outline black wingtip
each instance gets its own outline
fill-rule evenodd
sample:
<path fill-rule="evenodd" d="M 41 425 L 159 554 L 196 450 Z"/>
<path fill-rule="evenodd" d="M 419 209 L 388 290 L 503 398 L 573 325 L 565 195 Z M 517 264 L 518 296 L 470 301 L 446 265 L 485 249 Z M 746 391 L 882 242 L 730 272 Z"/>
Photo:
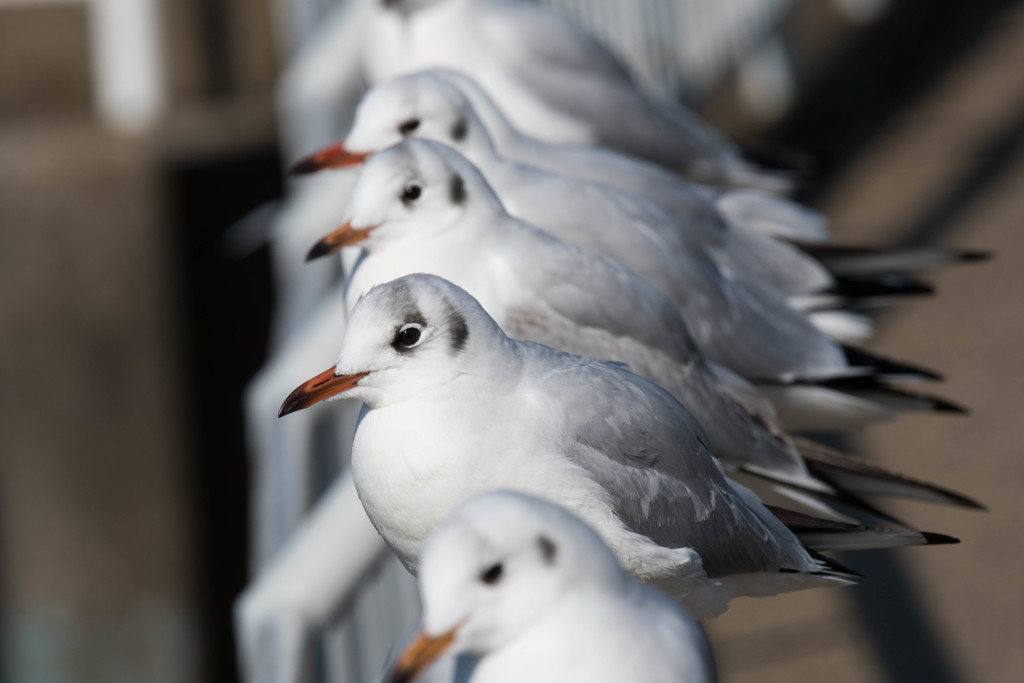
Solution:
<path fill-rule="evenodd" d="M 927 532 L 921 531 L 920 534 L 925 540 L 927 545 L 941 545 L 958 544 L 960 543 L 960 539 L 943 534 L 932 532 Z"/>
<path fill-rule="evenodd" d="M 795 181 L 802 185 L 802 181 L 810 180 L 820 175 L 824 164 L 824 158 L 804 150 L 798 150 L 762 139 L 749 139 L 741 142 L 743 157 L 747 160 L 769 172 L 785 173 L 793 177 Z"/>
<path fill-rule="evenodd" d="M 973 499 L 963 495 L 950 492 L 949 495 L 954 498 L 958 506 L 964 508 L 987 513 L 991 510 L 985 505 Z"/>
<path fill-rule="evenodd" d="M 931 284 L 915 278 L 899 274 L 884 274 L 879 276 L 867 277 L 836 277 L 835 285 L 829 289 L 827 293 L 853 300 L 892 297 L 928 296 L 935 293 L 935 287 Z"/>
<path fill-rule="evenodd" d="M 883 385 L 890 394 L 894 396 L 903 396 L 928 402 L 930 410 L 930 412 L 966 416 L 970 414 L 970 409 L 946 399 L 928 394 L 899 390 L 887 385 Z"/>
<path fill-rule="evenodd" d="M 934 412 L 939 412 L 965 416 L 970 414 L 970 409 L 945 399 L 929 396 L 928 398 L 933 402 Z"/>
<path fill-rule="evenodd" d="M 852 367 L 859 367 L 870 368 L 876 376 L 883 378 L 897 376 L 924 381 L 941 381 L 944 377 L 939 373 L 930 369 L 901 361 L 897 361 L 877 355 L 849 345 L 841 345 L 846 361 Z"/>
<path fill-rule="evenodd" d="M 867 578 L 864 574 L 852 569 L 833 558 L 808 548 L 807 551 L 812 557 L 825 565 L 829 571 L 825 572 L 815 572 L 819 575 L 843 575 L 858 579 L 863 579 Z"/>
<path fill-rule="evenodd" d="M 893 492 L 883 494 L 873 493 L 887 497 L 898 497 L 925 502 L 940 503 L 978 511 L 988 512 L 986 506 L 965 495 L 938 485 L 917 480 L 864 463 L 839 453 L 832 453 L 820 450 L 810 451 L 805 447 L 799 449 L 806 462 L 808 469 L 814 476 L 831 485 L 840 495 L 839 500 L 849 499 L 852 504 L 870 513 L 907 528 L 905 523 L 865 501 L 855 484 L 843 483 L 844 475 L 864 476 L 872 479 L 906 485 L 910 489 L 916 489 L 926 491 L 934 497 L 922 498 L 912 495 L 900 495 Z M 863 492 L 872 495 L 870 489 Z"/>
<path fill-rule="evenodd" d="M 977 250 L 961 250 L 958 255 L 960 261 L 965 262 L 982 262 L 991 260 L 995 257 L 993 252 Z"/>

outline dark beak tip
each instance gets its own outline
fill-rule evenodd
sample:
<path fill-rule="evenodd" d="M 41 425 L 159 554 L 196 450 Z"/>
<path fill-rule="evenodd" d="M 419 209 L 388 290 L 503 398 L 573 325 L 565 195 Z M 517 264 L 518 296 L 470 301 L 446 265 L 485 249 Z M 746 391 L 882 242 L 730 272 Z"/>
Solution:
<path fill-rule="evenodd" d="M 301 392 L 302 386 L 288 395 L 282 403 L 278 415 L 278 419 L 297 411 L 305 407 L 304 400 L 304 396 Z"/>
<path fill-rule="evenodd" d="M 307 263 L 317 259 L 328 255 L 332 252 L 330 244 L 325 240 L 320 240 L 309 250 L 305 259 Z"/>
<path fill-rule="evenodd" d="M 289 176 L 297 176 L 313 174 L 321 169 L 319 164 L 314 157 L 305 157 L 296 162 L 289 168 L 288 173 Z"/>

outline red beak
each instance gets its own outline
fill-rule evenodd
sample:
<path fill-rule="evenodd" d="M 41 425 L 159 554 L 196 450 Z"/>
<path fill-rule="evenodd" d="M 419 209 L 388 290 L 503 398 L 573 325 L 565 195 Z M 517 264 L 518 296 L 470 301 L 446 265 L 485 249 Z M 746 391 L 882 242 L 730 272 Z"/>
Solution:
<path fill-rule="evenodd" d="M 371 226 L 363 228 L 353 228 L 350 222 L 346 222 L 343 226 L 330 233 L 315 244 L 307 254 L 306 261 L 310 261 L 323 256 L 334 253 L 347 246 L 353 245 L 365 240 L 376 226 Z"/>
<path fill-rule="evenodd" d="M 281 406 L 279 413 L 279 417 L 301 410 L 321 401 L 344 392 L 356 386 L 361 379 L 367 376 L 370 372 L 364 372 L 348 375 L 336 375 L 334 366 L 305 382 L 290 393 Z"/>
<path fill-rule="evenodd" d="M 289 173 L 293 175 L 301 175 L 314 173 L 326 169 L 353 167 L 361 164 L 372 154 L 368 152 L 354 152 L 347 150 L 343 142 L 339 142 L 327 146 L 309 156 L 302 158 L 290 168 Z"/>
<path fill-rule="evenodd" d="M 407 683 L 413 680 L 446 650 L 455 638 L 455 629 L 436 637 L 431 637 L 422 632 L 417 637 L 413 643 L 402 653 L 397 662 L 390 678 L 390 683 Z"/>

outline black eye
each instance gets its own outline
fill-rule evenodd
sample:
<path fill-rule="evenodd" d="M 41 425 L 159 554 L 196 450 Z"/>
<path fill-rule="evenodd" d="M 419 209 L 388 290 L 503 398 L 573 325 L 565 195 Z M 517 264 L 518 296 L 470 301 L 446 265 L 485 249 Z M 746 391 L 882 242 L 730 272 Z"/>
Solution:
<path fill-rule="evenodd" d="M 494 585 L 500 580 L 503 574 L 503 567 L 502 563 L 497 563 L 484 571 L 480 576 L 480 580 L 487 585 Z"/>
<path fill-rule="evenodd" d="M 421 188 L 417 185 L 409 185 L 404 188 L 402 196 L 403 202 L 410 202 L 419 198 L 421 194 Z"/>
<path fill-rule="evenodd" d="M 406 121 L 399 125 L 399 132 L 404 136 L 406 136 L 417 130 L 420 124 L 420 119 L 411 119 Z"/>
<path fill-rule="evenodd" d="M 416 327 L 405 327 L 397 333 L 395 341 L 402 346 L 410 347 L 416 344 L 420 340 L 421 334 L 420 329 Z"/>

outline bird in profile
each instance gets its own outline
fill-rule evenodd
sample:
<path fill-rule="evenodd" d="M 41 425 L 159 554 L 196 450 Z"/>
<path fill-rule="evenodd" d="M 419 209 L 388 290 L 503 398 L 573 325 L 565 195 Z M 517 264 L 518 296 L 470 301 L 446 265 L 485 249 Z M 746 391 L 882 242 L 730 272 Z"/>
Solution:
<path fill-rule="evenodd" d="M 652 286 L 616 262 L 588 250 L 565 244 L 532 226 L 508 216 L 480 173 L 455 151 L 435 142 L 408 140 L 368 159 L 354 189 L 348 223 L 319 243 L 315 250 L 327 251 L 353 245 L 366 249 L 348 282 L 346 296 L 350 310 L 370 287 L 411 273 L 424 272 L 439 275 L 470 291 L 507 334 L 582 355 L 627 363 L 631 370 L 666 387 L 704 426 L 714 453 L 731 468 L 741 468 L 777 483 L 788 496 L 797 488 L 802 498 L 839 495 L 835 481 L 850 481 L 857 490 L 918 497 L 923 485 L 878 470 L 868 477 L 859 462 L 846 460 L 857 472 L 841 472 L 827 480 L 812 475 L 797 448 L 774 420 L 772 408 L 752 385 L 720 366 L 706 362 L 698 351 L 705 345 L 692 340 L 688 321 Z M 704 291 L 694 285 L 693 299 L 712 299 L 712 305 L 696 321 L 701 330 L 721 324 L 725 347 L 732 341 L 770 359 L 772 346 L 755 327 L 745 327 L 729 296 L 714 297 L 711 283 Z M 825 500 L 809 511 L 835 516 L 834 506 Z M 946 502 L 964 503 L 932 486 L 927 492 L 945 497 Z M 847 396 L 836 394 L 838 408 L 845 409 Z"/>
<path fill-rule="evenodd" d="M 282 416 L 332 398 L 355 398 L 364 404 L 352 446 L 352 476 L 361 501 L 373 525 L 411 572 L 417 569 L 423 540 L 461 501 L 487 490 L 509 488 L 555 501 L 575 511 L 599 533 L 631 573 L 666 590 L 702 617 L 721 613 L 734 595 L 759 596 L 817 586 L 848 584 L 854 576 L 811 552 L 752 492 L 726 479 L 710 452 L 700 425 L 671 394 L 618 364 L 575 355 L 538 344 L 509 338 L 471 295 L 455 285 L 434 275 L 414 274 L 371 288 L 352 310 L 337 364 L 294 389 L 281 406 Z M 842 535 L 844 547 L 857 547 L 845 526 L 835 534 L 811 528 L 817 549 L 834 548 L 833 540 Z M 913 543 L 951 541 L 908 531 L 897 534 Z"/>

